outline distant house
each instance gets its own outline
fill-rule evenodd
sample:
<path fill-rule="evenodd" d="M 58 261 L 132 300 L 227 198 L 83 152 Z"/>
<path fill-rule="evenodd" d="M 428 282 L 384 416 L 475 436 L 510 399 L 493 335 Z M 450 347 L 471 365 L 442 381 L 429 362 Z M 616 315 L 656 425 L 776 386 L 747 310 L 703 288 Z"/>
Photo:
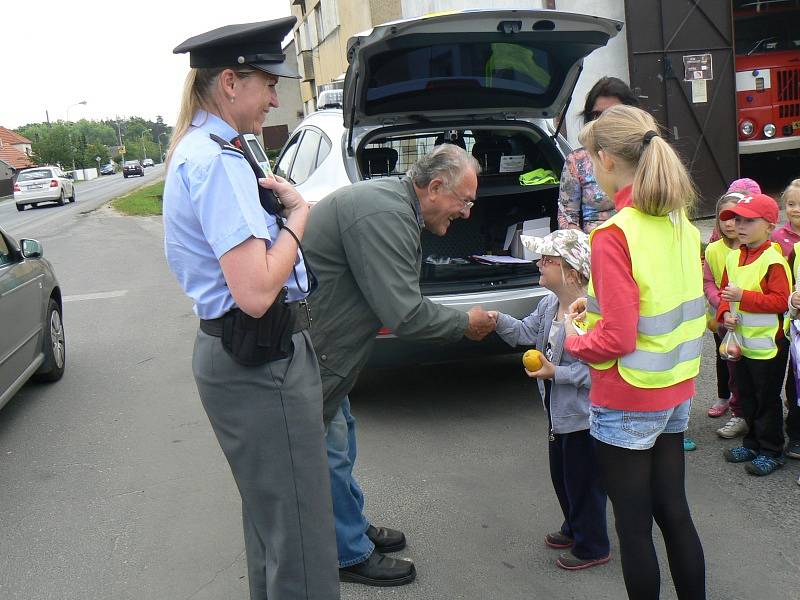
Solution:
<path fill-rule="evenodd" d="M 13 192 L 13 181 L 14 169 L 4 161 L 0 159 L 0 197 L 11 195 Z"/>
<path fill-rule="evenodd" d="M 6 128 L 0 126 L 0 160 L 14 170 L 15 173 L 21 169 L 34 166 L 35 164 L 31 158 L 31 149 L 32 141 Z"/>

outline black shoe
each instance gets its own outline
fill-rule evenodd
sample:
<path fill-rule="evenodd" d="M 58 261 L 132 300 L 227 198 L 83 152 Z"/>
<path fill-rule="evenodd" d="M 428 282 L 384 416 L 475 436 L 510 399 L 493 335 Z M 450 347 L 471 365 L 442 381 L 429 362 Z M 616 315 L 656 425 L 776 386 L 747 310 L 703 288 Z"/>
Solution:
<path fill-rule="evenodd" d="M 377 528 L 369 524 L 366 534 L 368 538 L 372 541 L 375 546 L 375 550 L 382 553 L 388 553 L 400 551 L 406 547 L 406 539 L 404 533 L 393 529 L 383 527 Z"/>
<path fill-rule="evenodd" d="M 416 575 L 414 564 L 409 560 L 399 560 L 386 556 L 375 550 L 368 559 L 360 563 L 339 569 L 339 581 L 358 583 L 366 585 L 382 587 L 405 585 L 413 581 Z"/>

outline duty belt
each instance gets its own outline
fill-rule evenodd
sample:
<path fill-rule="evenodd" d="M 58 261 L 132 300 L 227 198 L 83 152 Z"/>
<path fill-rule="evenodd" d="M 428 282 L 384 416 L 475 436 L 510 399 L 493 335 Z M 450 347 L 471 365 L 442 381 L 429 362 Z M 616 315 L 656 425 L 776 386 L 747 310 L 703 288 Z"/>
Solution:
<path fill-rule="evenodd" d="M 293 323 L 292 334 L 308 329 L 311 322 L 310 309 L 306 300 L 299 301 L 286 303 L 293 316 Z M 216 337 L 222 337 L 224 316 L 218 318 L 208 320 L 200 319 L 200 329 L 207 334 Z"/>

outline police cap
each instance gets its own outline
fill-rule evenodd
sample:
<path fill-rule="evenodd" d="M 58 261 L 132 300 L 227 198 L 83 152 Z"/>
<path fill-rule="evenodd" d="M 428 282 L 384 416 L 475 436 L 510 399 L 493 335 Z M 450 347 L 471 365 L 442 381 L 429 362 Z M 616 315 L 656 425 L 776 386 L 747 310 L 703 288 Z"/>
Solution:
<path fill-rule="evenodd" d="M 177 54 L 190 52 L 190 67 L 195 68 L 207 68 L 230 67 L 241 65 L 247 65 L 278 77 L 299 78 L 299 74 L 286 64 L 286 58 L 280 44 L 296 23 L 295 15 L 284 18 L 253 23 L 227 25 L 190 38 L 174 48 L 173 53 Z"/>

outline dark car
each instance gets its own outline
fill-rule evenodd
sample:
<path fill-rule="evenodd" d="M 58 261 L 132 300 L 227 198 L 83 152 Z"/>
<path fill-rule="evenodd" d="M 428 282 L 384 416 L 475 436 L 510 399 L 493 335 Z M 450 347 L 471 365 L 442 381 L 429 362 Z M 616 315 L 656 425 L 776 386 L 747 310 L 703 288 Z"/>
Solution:
<path fill-rule="evenodd" d="M 28 379 L 33 378 L 42 381 L 56 381 L 62 377 L 65 366 L 65 340 L 62 319 L 62 300 L 60 287 L 50 263 L 44 258 L 41 243 L 31 239 L 16 240 L 0 229 L 0 324 L 0 407 L 6 404 Z"/>
<path fill-rule="evenodd" d="M 123 168 L 123 174 L 124 178 L 134 175 L 144 176 L 144 168 L 141 163 L 141 162 L 137 160 L 131 161 L 125 161 Z"/>
<path fill-rule="evenodd" d="M 116 170 L 116 164 L 111 163 L 100 166 L 100 175 L 111 175 L 115 174 Z"/>

